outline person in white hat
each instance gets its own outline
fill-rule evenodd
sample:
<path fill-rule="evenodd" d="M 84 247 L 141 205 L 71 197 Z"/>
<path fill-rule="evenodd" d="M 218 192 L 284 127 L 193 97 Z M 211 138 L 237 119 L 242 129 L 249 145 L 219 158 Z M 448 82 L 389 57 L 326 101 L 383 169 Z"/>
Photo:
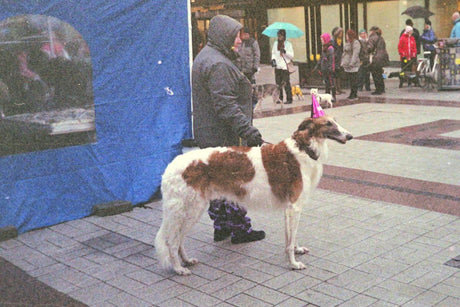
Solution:
<path fill-rule="evenodd" d="M 419 83 L 415 73 L 416 73 L 416 69 L 417 51 L 416 42 L 414 36 L 412 35 L 414 31 L 410 25 L 406 26 L 405 32 L 400 38 L 398 46 L 398 51 L 400 55 L 401 67 L 402 72 L 400 75 L 400 82 L 399 87 L 401 88 L 403 85 L 404 79 L 407 79 L 410 86 L 411 79 L 414 79 L 414 83 L 418 85 Z M 407 73 L 409 73 L 409 77 L 405 78 Z"/>

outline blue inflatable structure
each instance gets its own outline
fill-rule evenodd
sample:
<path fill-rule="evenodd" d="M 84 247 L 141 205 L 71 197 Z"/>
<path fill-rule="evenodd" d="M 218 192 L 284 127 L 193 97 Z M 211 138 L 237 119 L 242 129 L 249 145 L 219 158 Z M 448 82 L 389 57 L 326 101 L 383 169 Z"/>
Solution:
<path fill-rule="evenodd" d="M 148 201 L 160 186 L 162 174 L 167 165 L 181 150 L 181 140 L 191 136 L 191 98 L 189 56 L 188 1 L 150 0 L 31 0 L 17 1 L 1 0 L 0 19 L 2 23 L 0 36 L 1 48 L 8 51 L 13 59 L 7 63 L 18 61 L 19 65 L 34 53 L 30 46 L 37 45 L 38 58 L 45 59 L 45 67 L 58 66 L 60 75 L 48 82 L 29 81 L 20 84 L 19 89 L 29 91 L 37 84 L 36 98 L 44 105 L 44 109 L 21 109 L 21 103 L 13 102 L 11 97 L 4 99 L 5 108 L 0 123 L 0 141 L 4 151 L 0 153 L 0 228 L 11 224 L 21 232 L 91 215 L 93 205 L 118 200 L 130 201 L 134 204 Z M 64 87 L 74 89 L 83 82 L 73 79 L 81 69 L 69 65 L 89 59 L 79 53 L 86 43 L 91 60 L 85 62 L 90 73 L 90 84 L 81 91 L 85 98 L 83 104 L 72 96 L 57 97 Z M 52 35 L 60 36 L 63 48 L 59 49 L 58 40 L 53 40 Z M 21 65 L 18 75 L 25 78 L 26 69 Z M 62 22 L 64 28 L 52 29 L 60 24 L 56 20 Z M 37 144 L 28 147 L 27 143 L 36 140 Z M 79 132 L 80 138 L 73 138 L 75 131 Z M 9 78 L 0 74 L 0 80 Z M 12 85 L 4 87 L 11 91 Z M 77 42 L 78 33 L 82 38 Z"/>

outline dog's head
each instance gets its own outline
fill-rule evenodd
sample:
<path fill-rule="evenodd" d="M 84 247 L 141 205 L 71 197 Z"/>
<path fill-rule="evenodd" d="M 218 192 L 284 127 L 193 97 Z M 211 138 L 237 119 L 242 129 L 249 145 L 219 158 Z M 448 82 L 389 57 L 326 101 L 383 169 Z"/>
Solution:
<path fill-rule="evenodd" d="M 320 142 L 323 140 L 328 139 L 334 140 L 342 144 L 344 144 L 353 138 L 350 132 L 349 132 L 339 125 L 334 118 L 326 115 L 318 118 L 307 118 L 302 122 L 292 136 L 300 150 L 305 151 L 312 159 L 317 160 L 319 156 L 318 152 L 310 146 L 313 140 Z"/>
<path fill-rule="evenodd" d="M 310 90 L 310 94 L 313 95 L 317 95 L 318 93 L 318 89 L 317 88 L 313 88 Z"/>

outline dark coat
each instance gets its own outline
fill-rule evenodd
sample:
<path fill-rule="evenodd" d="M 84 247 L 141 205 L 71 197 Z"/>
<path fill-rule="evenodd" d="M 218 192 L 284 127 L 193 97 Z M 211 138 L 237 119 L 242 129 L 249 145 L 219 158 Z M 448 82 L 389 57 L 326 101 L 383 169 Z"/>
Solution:
<path fill-rule="evenodd" d="M 321 55 L 319 63 L 319 68 L 321 72 L 323 75 L 335 73 L 336 69 L 336 64 L 335 52 L 333 47 L 331 43 L 326 44 L 328 45 L 323 46 Z"/>
<path fill-rule="evenodd" d="M 240 145 L 240 137 L 244 139 L 260 132 L 251 125 L 252 117 L 251 85 L 249 81 L 233 62 L 236 57 L 232 48 L 236 36 L 243 26 L 234 19 L 222 15 L 218 15 L 212 19 L 209 27 L 207 44 L 196 57 L 193 64 L 192 73 L 193 117 L 194 137 L 199 147 L 235 146 Z"/>
<path fill-rule="evenodd" d="M 386 49 L 386 45 L 385 41 L 381 35 L 375 32 L 371 34 L 367 43 L 367 52 L 372 55 L 371 69 L 376 68 L 374 69 L 381 68 L 389 64 L 389 57 L 388 53 Z"/>

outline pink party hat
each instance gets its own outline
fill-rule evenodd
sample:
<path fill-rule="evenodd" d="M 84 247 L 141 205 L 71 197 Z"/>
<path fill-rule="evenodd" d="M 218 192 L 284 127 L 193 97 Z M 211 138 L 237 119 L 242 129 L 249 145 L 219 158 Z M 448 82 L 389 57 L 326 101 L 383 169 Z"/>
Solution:
<path fill-rule="evenodd" d="M 325 113 L 320 105 L 317 100 L 315 95 L 312 95 L 312 105 L 311 116 L 312 118 L 316 118 L 320 117 L 325 116 Z"/>

